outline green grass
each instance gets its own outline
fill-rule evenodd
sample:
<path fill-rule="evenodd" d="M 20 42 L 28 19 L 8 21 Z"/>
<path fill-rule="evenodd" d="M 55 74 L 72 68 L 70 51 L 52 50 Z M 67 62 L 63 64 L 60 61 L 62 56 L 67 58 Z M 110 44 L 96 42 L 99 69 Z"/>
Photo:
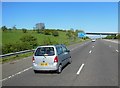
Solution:
<path fill-rule="evenodd" d="M 58 31 L 59 32 L 59 36 L 55 37 L 51 35 L 38 34 L 36 31 L 28 30 L 27 33 L 23 33 L 22 30 L 13 30 L 11 31 L 7 31 L 5 32 L 0 31 L 0 34 L 2 32 L 2 42 L 3 46 L 5 44 L 11 43 L 20 42 L 20 38 L 25 35 L 28 34 L 35 36 L 37 39 L 37 41 L 39 45 L 43 45 L 45 40 L 49 38 L 52 42 L 56 41 L 57 42 L 60 44 L 66 44 L 67 46 L 73 44 L 78 43 L 82 43 L 80 42 L 87 41 L 76 37 L 76 39 L 74 41 L 67 38 L 69 37 L 66 36 L 66 32 Z M 32 56 L 33 52 L 28 52 L 30 53 L 21 54 L 12 56 L 6 57 L 3 59 L 1 60 L 0 58 L 0 63 L 4 63 L 20 59 L 30 56 Z"/>
<path fill-rule="evenodd" d="M 15 31 L 7 32 L 9 31 L 3 32 L 2 33 L 2 43 L 3 45 L 6 44 L 13 42 L 19 42 L 19 40 L 21 37 L 22 36 L 25 34 L 21 32 L 23 31 L 17 30 L 19 31 Z"/>
<path fill-rule="evenodd" d="M 59 36 L 55 37 L 51 35 L 38 34 L 37 32 L 30 30 L 32 31 L 28 30 L 30 31 L 27 31 L 27 33 L 23 33 L 22 30 L 14 30 L 10 31 L 2 32 L 2 42 L 3 46 L 5 44 L 16 42 L 20 42 L 20 38 L 25 35 L 28 34 L 32 35 L 36 37 L 39 45 L 45 44 L 43 42 L 48 38 L 52 41 L 54 42 L 55 41 L 59 43 L 59 44 L 64 43 L 68 44 L 72 41 L 71 40 L 67 38 L 66 33 L 64 32 L 59 31 Z M 73 42 L 77 41 L 81 40 L 78 38 Z"/>
<path fill-rule="evenodd" d="M 2 60 L 0 57 L 0 63 L 3 63 L 1 64 L 13 61 L 22 59 L 33 55 L 33 52 L 29 52 L 27 53 L 16 55 L 11 56 L 2 58 Z M 80 41 L 76 41 L 76 42 L 72 44 L 80 43 L 84 42 L 83 41 L 88 41 L 86 40 L 78 40 Z M 82 41 L 82 42 L 81 42 L 81 41 Z"/>

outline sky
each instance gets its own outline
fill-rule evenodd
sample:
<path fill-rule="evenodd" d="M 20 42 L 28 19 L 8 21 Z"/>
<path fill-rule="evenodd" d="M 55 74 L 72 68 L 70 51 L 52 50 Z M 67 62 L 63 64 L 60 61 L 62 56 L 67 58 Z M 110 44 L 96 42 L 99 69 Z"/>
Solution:
<path fill-rule="evenodd" d="M 118 3 L 116 2 L 2 2 L 2 26 L 4 25 L 8 27 L 13 27 L 15 24 L 17 28 L 23 28 L 32 29 L 34 28 L 36 23 L 45 23 L 45 27 L 48 29 L 70 29 L 72 28 L 76 30 L 77 29 L 83 30 L 86 32 L 118 32 Z"/>

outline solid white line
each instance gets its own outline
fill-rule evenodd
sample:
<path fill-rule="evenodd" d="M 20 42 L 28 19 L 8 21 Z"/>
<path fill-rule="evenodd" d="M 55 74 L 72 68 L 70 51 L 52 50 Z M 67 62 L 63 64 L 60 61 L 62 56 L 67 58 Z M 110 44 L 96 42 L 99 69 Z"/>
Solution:
<path fill-rule="evenodd" d="M 77 73 L 75 74 L 79 75 L 84 65 L 85 64 L 82 64 L 79 69 Z"/>
<path fill-rule="evenodd" d="M 117 49 L 116 52 L 119 52 Z"/>
<path fill-rule="evenodd" d="M 30 68 L 24 69 L 24 70 L 19 72 L 15 74 L 5 78 L 1 80 L 0 81 L 4 81 L 11 78 L 24 72 L 32 68 L 33 67 L 28 67 Z"/>
<path fill-rule="evenodd" d="M 93 51 L 91 50 L 88 52 L 91 53 Z"/>

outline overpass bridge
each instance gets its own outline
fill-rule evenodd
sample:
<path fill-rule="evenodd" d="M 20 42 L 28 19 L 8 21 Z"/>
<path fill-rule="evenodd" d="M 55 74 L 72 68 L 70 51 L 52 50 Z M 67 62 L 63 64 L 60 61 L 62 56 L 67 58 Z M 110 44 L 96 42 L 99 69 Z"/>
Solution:
<path fill-rule="evenodd" d="M 85 34 L 92 35 L 115 35 L 116 37 L 116 35 L 120 34 L 120 33 L 116 32 L 85 32 Z"/>
<path fill-rule="evenodd" d="M 101 39 L 103 35 L 104 37 L 108 35 L 113 35 L 118 36 L 116 35 L 120 34 L 120 32 L 80 32 L 77 34 L 79 35 L 77 36 L 82 38 L 86 36 L 86 35 L 89 36 L 94 36 L 92 37 L 99 36 Z"/>

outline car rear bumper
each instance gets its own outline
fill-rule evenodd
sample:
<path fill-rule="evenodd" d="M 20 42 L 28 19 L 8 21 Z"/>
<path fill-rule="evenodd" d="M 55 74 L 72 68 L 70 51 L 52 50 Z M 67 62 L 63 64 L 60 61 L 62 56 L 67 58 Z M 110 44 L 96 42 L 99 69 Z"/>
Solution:
<path fill-rule="evenodd" d="M 53 65 L 45 66 L 41 66 L 34 63 L 33 64 L 33 68 L 34 70 L 43 71 L 53 71 L 58 69 L 57 63 Z"/>

